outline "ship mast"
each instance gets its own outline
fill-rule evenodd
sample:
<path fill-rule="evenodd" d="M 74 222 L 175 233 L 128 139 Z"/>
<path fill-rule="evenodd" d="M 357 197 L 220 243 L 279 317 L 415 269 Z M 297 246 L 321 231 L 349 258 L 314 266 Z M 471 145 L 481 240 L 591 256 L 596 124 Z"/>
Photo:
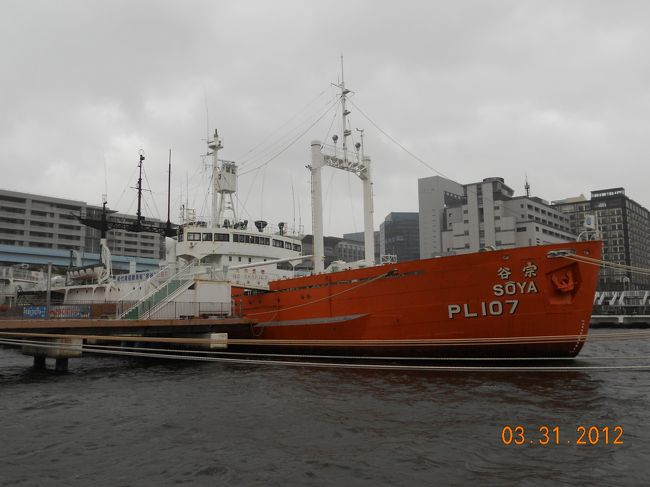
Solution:
<path fill-rule="evenodd" d="M 311 141 L 311 165 L 307 167 L 311 170 L 312 215 L 313 251 L 314 272 L 318 273 L 324 271 L 324 249 L 321 170 L 324 165 L 354 173 L 362 180 L 364 197 L 364 235 L 365 265 L 374 265 L 374 234 L 371 165 L 371 159 L 363 153 L 363 131 L 361 131 L 361 142 L 355 145 L 357 152 L 354 160 L 349 160 L 347 138 L 351 135 L 351 131 L 348 127 L 348 117 L 350 112 L 346 107 L 347 96 L 351 91 L 345 87 L 343 67 L 343 56 L 341 56 L 341 82 L 336 86 L 341 90 L 342 126 L 342 158 L 335 154 L 327 154 L 322 151 L 324 147 L 320 141 Z M 335 145 L 338 139 L 335 134 L 333 138 Z"/>
<path fill-rule="evenodd" d="M 218 131 L 215 130 L 213 138 L 208 140 L 208 155 L 212 157 L 212 227 L 215 228 L 226 226 L 232 226 L 238 222 L 237 215 L 233 199 L 233 195 L 237 190 L 237 167 L 234 162 L 222 160 L 220 165 L 218 157 L 218 151 L 223 148 L 222 140 L 218 135 Z M 232 221 L 226 221 L 225 216 L 227 211 L 232 212 Z"/>

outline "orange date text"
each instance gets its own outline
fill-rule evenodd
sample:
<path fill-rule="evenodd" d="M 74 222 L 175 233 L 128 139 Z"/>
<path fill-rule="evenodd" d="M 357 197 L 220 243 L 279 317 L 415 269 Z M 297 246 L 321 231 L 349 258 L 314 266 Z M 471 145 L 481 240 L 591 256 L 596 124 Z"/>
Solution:
<path fill-rule="evenodd" d="M 624 445 L 622 425 L 611 426 L 607 425 L 579 425 L 574 428 L 562 428 L 557 425 L 524 426 L 520 424 L 502 426 L 500 433 L 500 440 L 504 446 L 521 446 L 525 445 L 542 446 L 555 446 L 572 444 L 582 446 Z"/>

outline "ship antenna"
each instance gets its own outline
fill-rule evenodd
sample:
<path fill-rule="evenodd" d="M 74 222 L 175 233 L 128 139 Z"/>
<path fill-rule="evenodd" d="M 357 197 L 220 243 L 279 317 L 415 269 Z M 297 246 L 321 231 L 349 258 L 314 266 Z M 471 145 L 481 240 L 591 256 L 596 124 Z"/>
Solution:
<path fill-rule="evenodd" d="M 343 54 L 341 54 L 341 82 L 339 86 L 341 90 L 342 123 L 343 137 L 342 145 L 343 151 L 343 161 L 347 163 L 347 137 L 351 135 L 351 131 L 347 127 L 347 118 L 350 113 L 350 111 L 346 109 L 346 97 L 351 91 L 345 88 L 344 73 L 344 69 Z"/>
<path fill-rule="evenodd" d="M 143 162 L 145 159 L 144 150 L 140 149 L 139 152 L 139 176 L 137 185 L 138 197 L 138 203 L 136 217 L 137 217 L 136 222 L 136 227 L 140 226 L 142 219 L 141 211 L 142 189 L 142 170 Z"/>
<path fill-rule="evenodd" d="M 292 196 L 293 216 L 293 223 L 292 221 L 293 228 L 293 232 L 296 236 L 297 235 L 296 228 L 296 215 L 295 196 L 294 185 L 293 181 L 293 177 L 291 177 L 291 184 Z"/>
<path fill-rule="evenodd" d="M 166 227 L 168 235 L 166 236 L 171 236 L 171 229 L 170 212 L 171 196 L 170 198 L 171 192 L 171 159 L 172 151 L 170 147 L 169 152 L 168 175 L 168 199 L 167 218 Z"/>
<path fill-rule="evenodd" d="M 108 191 L 107 169 L 106 157 L 104 153 L 104 166 L 105 186 L 105 191 L 103 195 L 102 196 L 102 201 L 105 202 L 107 201 Z"/>
<path fill-rule="evenodd" d="M 207 142 L 210 138 L 210 130 L 209 115 L 209 111 L 207 97 L 207 92 L 204 85 L 204 100 L 206 115 L 206 140 Z"/>

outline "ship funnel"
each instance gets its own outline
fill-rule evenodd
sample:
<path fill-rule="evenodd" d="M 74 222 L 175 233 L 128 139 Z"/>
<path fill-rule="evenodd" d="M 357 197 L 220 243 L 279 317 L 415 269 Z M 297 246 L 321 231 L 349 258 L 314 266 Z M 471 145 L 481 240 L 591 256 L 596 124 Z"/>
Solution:
<path fill-rule="evenodd" d="M 284 222 L 280 222 L 278 223 L 279 233 L 282 237 L 284 234 L 285 223 Z"/>
<path fill-rule="evenodd" d="M 259 221 L 255 221 L 254 223 L 259 232 L 262 232 L 266 227 L 268 223 L 267 222 L 262 220 L 257 220 Z"/>

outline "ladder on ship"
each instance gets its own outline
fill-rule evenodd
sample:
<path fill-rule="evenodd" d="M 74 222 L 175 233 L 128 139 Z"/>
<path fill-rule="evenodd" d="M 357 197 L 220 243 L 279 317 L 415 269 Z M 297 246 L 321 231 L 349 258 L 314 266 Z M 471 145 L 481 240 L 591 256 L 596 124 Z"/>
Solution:
<path fill-rule="evenodd" d="M 191 286 L 194 282 L 195 270 L 198 265 L 199 260 L 194 260 L 183 267 L 175 274 L 168 278 L 121 314 L 119 319 L 136 319 L 151 318 L 167 304 Z"/>

